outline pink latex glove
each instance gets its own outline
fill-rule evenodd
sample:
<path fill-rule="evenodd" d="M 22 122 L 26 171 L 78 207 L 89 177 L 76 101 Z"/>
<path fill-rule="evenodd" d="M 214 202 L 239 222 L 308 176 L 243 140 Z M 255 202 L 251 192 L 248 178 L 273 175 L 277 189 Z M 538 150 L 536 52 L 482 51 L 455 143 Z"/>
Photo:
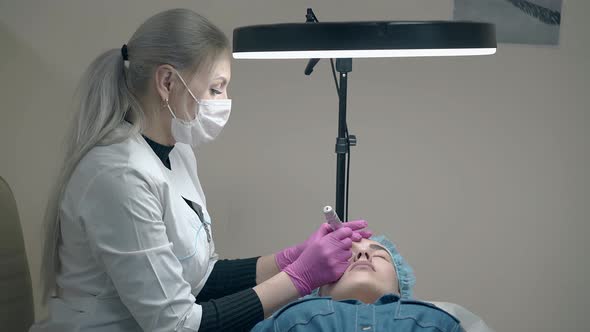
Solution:
<path fill-rule="evenodd" d="M 297 245 L 283 249 L 275 254 L 275 260 L 278 266 L 281 271 L 296 260 L 303 251 L 312 243 L 317 241 L 333 231 L 331 226 L 327 223 L 323 223 L 315 232 L 311 234 L 307 240 Z M 359 242 L 363 238 L 368 238 L 372 236 L 372 232 L 369 230 L 361 230 L 367 226 L 367 222 L 363 220 L 356 220 L 341 224 L 353 230 L 353 234 L 350 238 L 355 242 Z"/>
<path fill-rule="evenodd" d="M 351 247 L 353 242 L 352 237 L 354 233 L 347 225 L 326 235 L 319 241 L 312 242 L 308 246 L 293 263 L 286 267 L 283 271 L 287 273 L 301 296 L 310 294 L 312 290 L 322 285 L 333 282 L 340 278 L 350 264 L 349 260 L 352 255 Z"/>

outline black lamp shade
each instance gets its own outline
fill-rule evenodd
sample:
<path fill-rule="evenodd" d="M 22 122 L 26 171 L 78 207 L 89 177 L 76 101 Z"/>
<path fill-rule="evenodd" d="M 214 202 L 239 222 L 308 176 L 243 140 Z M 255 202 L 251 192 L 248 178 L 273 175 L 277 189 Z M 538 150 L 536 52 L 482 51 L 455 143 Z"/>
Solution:
<path fill-rule="evenodd" d="M 495 53 L 497 45 L 494 25 L 487 23 L 451 21 L 416 21 L 412 22 L 392 21 L 374 21 L 368 22 L 291 23 L 247 26 L 234 29 L 233 36 L 233 55 L 235 59 L 328 58 L 396 57 L 413 56 L 438 56 L 483 55 Z"/>

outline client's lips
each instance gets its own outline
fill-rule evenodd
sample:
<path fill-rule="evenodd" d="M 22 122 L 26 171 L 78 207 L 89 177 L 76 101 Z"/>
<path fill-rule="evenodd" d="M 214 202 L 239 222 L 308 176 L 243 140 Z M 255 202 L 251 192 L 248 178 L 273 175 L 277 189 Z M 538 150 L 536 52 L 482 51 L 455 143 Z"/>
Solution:
<path fill-rule="evenodd" d="M 349 271 L 350 270 L 354 269 L 357 267 L 362 266 L 366 266 L 370 268 L 374 271 L 375 271 L 374 265 L 371 262 L 367 261 L 358 261 L 350 265 Z"/>

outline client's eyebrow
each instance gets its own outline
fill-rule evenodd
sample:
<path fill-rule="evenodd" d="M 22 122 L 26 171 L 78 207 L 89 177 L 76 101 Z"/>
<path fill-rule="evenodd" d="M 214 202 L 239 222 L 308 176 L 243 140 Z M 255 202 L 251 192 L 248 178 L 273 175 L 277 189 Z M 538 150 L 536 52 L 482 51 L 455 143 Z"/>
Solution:
<path fill-rule="evenodd" d="M 392 258 L 389 254 L 389 251 L 387 249 L 380 245 L 376 244 L 371 244 L 370 243 L 369 248 L 376 250 L 382 250 L 387 252 L 389 257 Z"/>

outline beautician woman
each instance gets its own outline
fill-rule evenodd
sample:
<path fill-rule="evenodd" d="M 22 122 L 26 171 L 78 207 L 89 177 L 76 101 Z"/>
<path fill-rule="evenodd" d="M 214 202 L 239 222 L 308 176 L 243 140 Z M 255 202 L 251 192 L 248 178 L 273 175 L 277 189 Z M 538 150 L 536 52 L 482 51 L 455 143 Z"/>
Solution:
<path fill-rule="evenodd" d="M 145 21 L 122 48 L 111 49 L 96 58 L 87 69 L 78 89 L 78 104 L 62 172 L 50 200 L 46 214 L 47 235 L 42 268 L 45 296 L 49 303 L 50 318 L 33 326 L 31 331 L 166 331 L 236 331 L 247 330 L 282 306 L 320 286 L 337 280 L 348 267 L 352 242 L 370 237 L 365 221 L 354 221 L 334 232 L 324 223 L 306 241 L 268 256 L 220 261 L 214 247 L 212 220 L 206 206 L 206 201 L 197 173 L 197 163 L 193 148 L 214 140 L 228 120 L 232 104 L 226 92 L 230 78 L 230 52 L 228 39 L 219 29 L 197 13 L 182 8 L 159 13 Z"/>

